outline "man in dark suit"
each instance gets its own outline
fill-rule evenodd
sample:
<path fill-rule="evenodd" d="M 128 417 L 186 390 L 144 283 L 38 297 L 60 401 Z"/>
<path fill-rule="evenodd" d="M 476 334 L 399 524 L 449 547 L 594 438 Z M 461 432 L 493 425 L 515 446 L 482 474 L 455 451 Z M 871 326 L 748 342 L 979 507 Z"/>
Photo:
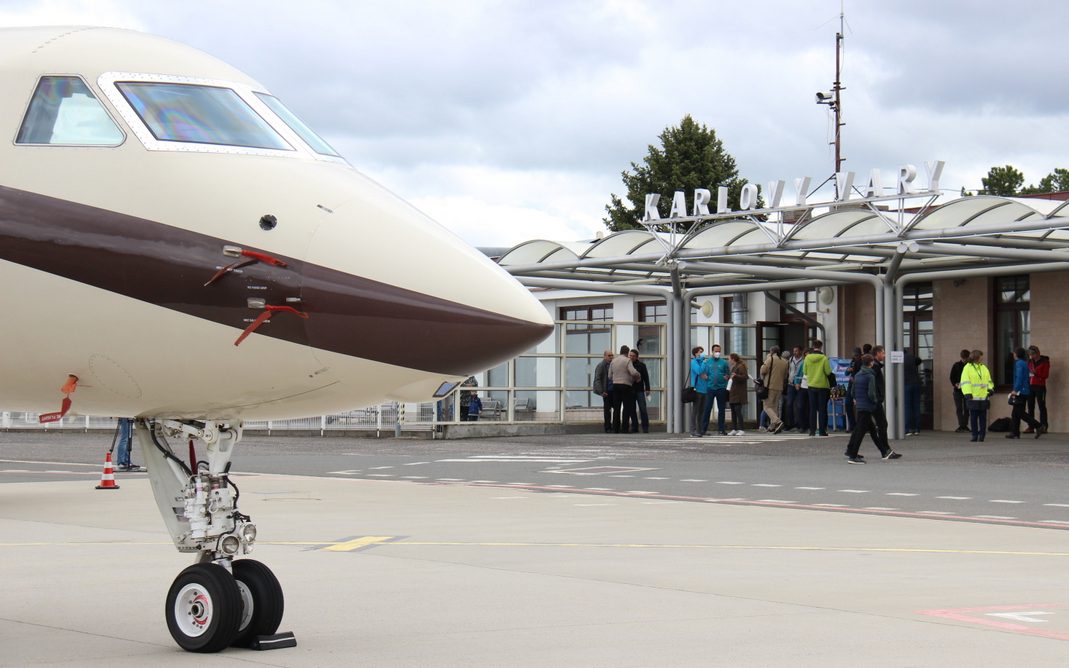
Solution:
<path fill-rule="evenodd" d="M 970 351 L 963 348 L 960 352 L 960 359 L 952 367 L 950 371 L 950 381 L 953 387 L 954 402 L 958 424 L 955 430 L 957 433 L 970 431 L 968 425 L 969 413 L 964 395 L 960 389 L 962 373 L 970 357 Z"/>
<path fill-rule="evenodd" d="M 637 433 L 639 428 L 638 419 L 641 418 L 641 427 L 643 433 L 649 433 L 649 419 L 647 407 L 647 400 L 650 395 L 651 386 L 650 382 L 650 378 L 647 366 L 639 360 L 639 352 L 635 349 L 629 350 L 629 356 L 635 369 L 641 374 L 641 381 L 635 384 L 634 398 L 637 405 L 637 415 L 635 420 L 630 429 L 631 433 Z"/>

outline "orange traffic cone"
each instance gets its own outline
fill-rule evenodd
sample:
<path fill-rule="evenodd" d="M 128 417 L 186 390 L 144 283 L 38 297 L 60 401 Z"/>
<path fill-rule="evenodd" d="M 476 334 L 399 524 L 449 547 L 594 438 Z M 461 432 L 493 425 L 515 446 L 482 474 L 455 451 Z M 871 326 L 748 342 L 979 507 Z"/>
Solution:
<path fill-rule="evenodd" d="M 109 450 L 106 455 L 104 467 L 100 484 L 95 487 L 99 490 L 119 489 L 119 487 L 115 481 L 111 453 Z"/>

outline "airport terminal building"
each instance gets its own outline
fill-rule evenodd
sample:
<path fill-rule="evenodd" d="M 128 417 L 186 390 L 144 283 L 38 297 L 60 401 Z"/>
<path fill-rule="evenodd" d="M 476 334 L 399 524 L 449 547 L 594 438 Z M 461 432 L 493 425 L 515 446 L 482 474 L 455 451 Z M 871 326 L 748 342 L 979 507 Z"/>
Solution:
<path fill-rule="evenodd" d="M 1069 389 L 1061 389 L 1069 374 L 1061 364 L 1069 358 L 1069 342 L 1058 332 L 1068 323 L 1069 229 L 1067 194 L 1056 193 L 1038 198 L 966 197 L 938 206 L 887 208 L 889 198 L 870 197 L 829 207 L 805 209 L 788 223 L 753 215 L 711 215 L 683 235 L 643 230 L 622 231 L 584 244 L 531 240 L 502 252 L 498 263 L 531 288 L 558 322 L 558 333 L 532 354 L 556 355 L 563 407 L 532 390 L 544 378 L 530 362 L 518 362 L 514 388 L 531 388 L 522 404 L 539 414 L 546 408 L 568 421 L 600 419 L 600 399 L 585 391 L 603 350 L 637 345 L 652 374 L 651 416 L 666 421 L 669 431 L 681 432 L 685 423 L 679 394 L 686 381 L 686 363 L 691 346 L 720 343 L 726 352 L 739 352 L 755 374 L 755 363 L 773 344 L 785 349 L 820 337 L 829 355 L 847 357 L 864 343 L 884 344 L 889 351 L 909 351 L 923 363 L 922 429 L 953 430 L 957 425 L 949 375 L 961 349 L 981 349 L 998 388 L 989 419 L 1010 415 L 1006 397 L 1012 380 L 1012 350 L 1036 344 L 1051 361 L 1048 402 L 1051 431 L 1069 431 Z M 901 434 L 902 366 L 896 363 L 887 409 L 899 415 L 897 434 Z M 755 398 L 746 412 L 751 422 L 758 413 Z"/>

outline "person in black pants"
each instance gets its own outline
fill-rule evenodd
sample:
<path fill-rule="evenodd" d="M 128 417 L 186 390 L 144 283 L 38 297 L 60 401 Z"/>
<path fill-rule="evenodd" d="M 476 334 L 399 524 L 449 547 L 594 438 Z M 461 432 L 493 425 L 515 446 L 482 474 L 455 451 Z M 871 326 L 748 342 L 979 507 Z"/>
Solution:
<path fill-rule="evenodd" d="M 965 397 L 960 388 L 962 372 L 969 360 L 971 354 L 969 350 L 965 349 L 960 351 L 960 360 L 953 365 L 950 371 L 950 381 L 953 387 L 953 392 L 954 402 L 958 424 L 955 432 L 959 433 L 969 431 L 969 411 L 967 406 Z"/>
<path fill-rule="evenodd" d="M 640 373 L 641 381 L 635 384 L 633 394 L 637 407 L 638 416 L 641 422 L 642 433 L 649 433 L 649 418 L 647 402 L 651 389 L 648 367 L 639 359 L 639 353 L 637 349 L 629 350 L 629 356 L 635 369 Z M 639 422 L 632 419 L 630 431 L 636 434 L 639 430 Z"/>
<path fill-rule="evenodd" d="M 607 434 L 612 430 L 612 405 L 613 401 L 611 392 L 612 388 L 611 381 L 609 377 L 609 368 L 614 356 L 610 350 L 605 350 L 603 354 L 603 360 L 595 368 L 592 391 L 602 398 L 603 406 L 604 429 Z"/>
<path fill-rule="evenodd" d="M 886 358 L 885 348 L 881 344 L 873 347 L 872 354 L 874 358 L 872 369 L 875 376 L 877 403 L 872 413 L 872 418 L 881 442 L 885 447 L 889 449 L 888 430 L 888 423 L 884 406 L 885 394 L 884 362 Z"/>
<path fill-rule="evenodd" d="M 1048 417 L 1046 403 L 1046 384 L 1050 371 L 1050 359 L 1040 353 L 1040 349 L 1034 345 L 1028 347 L 1028 365 L 1030 380 L 1030 393 L 1027 399 L 1027 412 L 1030 417 L 1036 418 L 1036 405 L 1038 402 L 1040 428 L 1045 434 L 1048 429 Z M 1035 430 L 1030 429 L 1026 434 Z"/>
<path fill-rule="evenodd" d="M 1013 388 L 1010 397 L 1013 407 L 1011 418 L 1012 424 L 1010 433 L 1006 434 L 1006 438 L 1016 439 L 1020 437 L 1020 424 L 1023 419 L 1032 429 L 1037 439 L 1043 434 L 1040 423 L 1026 412 L 1027 399 L 1031 391 L 1029 379 L 1028 356 L 1025 348 L 1019 348 L 1014 352 L 1015 360 L 1014 365 Z"/>
<path fill-rule="evenodd" d="M 631 420 L 637 420 L 635 413 L 635 402 L 633 394 L 633 384 L 641 381 L 641 377 L 633 365 L 629 356 L 630 348 L 626 345 L 621 347 L 620 354 L 613 358 L 609 365 L 608 376 L 612 386 L 611 394 L 613 403 L 612 422 L 613 433 L 618 433 L 629 424 Z"/>
<path fill-rule="evenodd" d="M 876 387 L 877 378 L 872 368 L 874 359 L 871 354 L 863 354 L 860 359 L 860 368 L 854 377 L 852 388 L 854 395 L 854 404 L 857 415 L 857 422 L 847 447 L 846 455 L 850 464 L 864 464 L 864 457 L 859 454 L 859 449 L 865 434 L 869 433 L 884 460 L 899 459 L 901 455 L 893 451 L 883 439 L 872 417 L 879 406 L 879 393 Z"/>

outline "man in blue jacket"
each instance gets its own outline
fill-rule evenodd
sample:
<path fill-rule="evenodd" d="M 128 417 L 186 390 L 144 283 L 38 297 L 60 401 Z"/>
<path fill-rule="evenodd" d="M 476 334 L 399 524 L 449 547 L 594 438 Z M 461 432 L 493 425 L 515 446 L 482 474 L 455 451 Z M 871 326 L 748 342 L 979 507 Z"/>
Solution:
<path fill-rule="evenodd" d="M 864 458 L 858 452 L 865 434 L 869 433 L 880 452 L 884 460 L 898 459 L 902 456 L 895 452 L 885 444 L 873 419 L 874 414 L 880 406 L 880 397 L 877 385 L 877 377 L 872 367 L 874 359 L 871 354 L 863 354 L 860 360 L 860 368 L 854 377 L 852 388 L 854 395 L 854 406 L 858 417 L 847 448 L 846 455 L 850 464 L 865 464 Z"/>
<path fill-rule="evenodd" d="M 707 376 L 708 386 L 703 414 L 701 433 L 704 435 L 708 430 L 713 402 L 716 402 L 718 414 L 717 427 L 720 435 L 726 436 L 725 414 L 728 401 L 728 394 L 727 383 L 730 376 L 730 370 L 727 360 L 721 357 L 721 348 L 719 344 L 714 344 L 711 349 L 711 353 L 704 363 L 703 368 Z"/>
<path fill-rule="evenodd" d="M 1010 397 L 1013 407 L 1011 418 L 1012 424 L 1010 433 L 1006 434 L 1006 438 L 1015 439 L 1020 439 L 1020 424 L 1022 420 L 1029 424 L 1037 439 L 1041 436 L 1044 430 L 1040 428 L 1040 422 L 1029 415 L 1026 411 L 1027 400 L 1031 392 L 1029 368 L 1028 363 L 1028 353 L 1023 347 L 1014 351 L 1015 360 L 1014 364 L 1013 387 Z"/>

